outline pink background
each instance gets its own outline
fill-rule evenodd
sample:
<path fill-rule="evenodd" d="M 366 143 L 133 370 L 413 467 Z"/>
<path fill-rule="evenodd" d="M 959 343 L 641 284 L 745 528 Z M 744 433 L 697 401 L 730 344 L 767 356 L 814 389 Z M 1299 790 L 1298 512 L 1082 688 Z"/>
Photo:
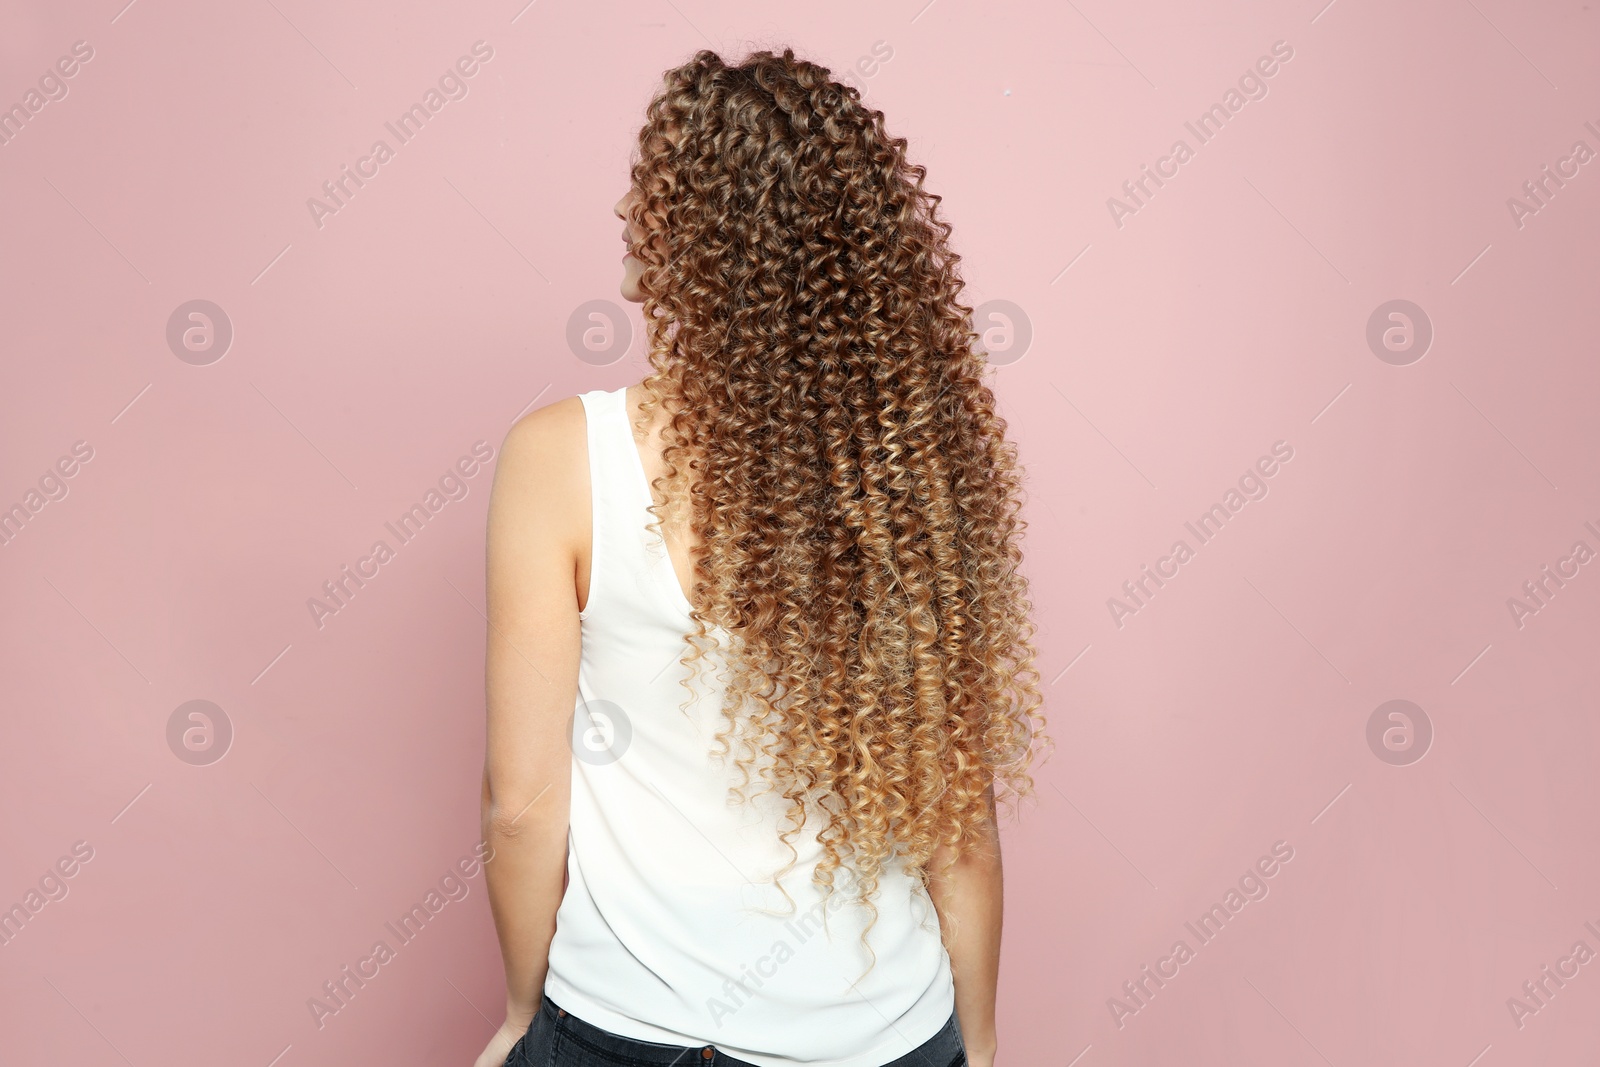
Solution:
<path fill-rule="evenodd" d="M 971 288 L 992 336 L 998 393 L 1030 472 L 1028 553 L 1056 756 L 1039 769 L 1037 798 L 1007 831 L 1007 913 L 999 1024 L 1002 1064 L 1550 1065 L 1592 1063 L 1600 1044 L 1600 960 L 1590 961 L 1520 1027 L 1506 1002 L 1582 942 L 1600 953 L 1596 703 L 1600 562 L 1589 561 L 1519 627 L 1507 602 L 1582 542 L 1600 551 L 1596 280 L 1600 280 L 1600 160 L 1589 161 L 1520 226 L 1507 203 L 1581 141 L 1600 151 L 1600 8 L 1575 3 L 1031 4 L 470 3 L 110 2 L 8 5 L 0 15 L 0 107 L 17 102 L 81 39 L 94 54 L 0 151 L 4 375 L 0 396 L 0 508 L 21 504 L 79 440 L 93 455 L 0 551 L 5 732 L 0 781 L 0 907 L 19 902 L 79 840 L 94 853 L 0 953 L 0 1060 L 10 1063 L 469 1064 L 501 1016 L 502 978 L 481 875 L 320 1029 L 306 1004 L 476 844 L 482 743 L 483 525 L 493 463 L 450 485 L 466 488 L 320 629 L 306 604 L 472 450 L 533 406 L 642 377 L 637 308 L 619 300 L 619 220 L 627 156 L 658 74 L 707 44 L 736 59 L 747 46 L 784 43 L 856 79 L 931 171 Z M 214 702 L 234 734 L 221 761 L 191 765 L 167 739 L 173 712 L 191 699 Z M 494 52 L 408 144 L 384 129 L 480 39 Z M 1208 945 L 1186 929 L 1278 842 L 1294 853 Z M 1208 144 L 1186 129 L 1281 40 L 1293 53 Z M 1280 441 L 1293 453 L 1207 544 L 1185 529 Z M 222 308 L 232 345 L 181 360 L 166 340 L 169 318 L 196 298 Z M 1411 300 L 1432 324 L 1432 343 L 1380 359 L 1367 321 L 1390 300 Z M 320 228 L 306 204 L 381 137 L 396 154 Z M 1413 701 L 1432 728 L 1386 762 L 1366 732 L 1380 704 Z M 1120 626 L 1107 604 L 1182 537 L 1195 553 Z M 570 347 L 569 319 L 590 300 L 634 327 L 632 346 Z M 1138 206 L 1121 189 L 1183 138 L 1195 154 Z M 1195 954 L 1145 1002 L 1122 989 L 1182 938 Z M 1116 223 L 1108 198 L 1138 209 Z"/>

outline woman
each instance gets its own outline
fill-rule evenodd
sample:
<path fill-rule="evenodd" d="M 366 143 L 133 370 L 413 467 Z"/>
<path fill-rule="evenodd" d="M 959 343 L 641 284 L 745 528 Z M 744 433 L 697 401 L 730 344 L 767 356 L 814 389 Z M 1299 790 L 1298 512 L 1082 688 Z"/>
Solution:
<path fill-rule="evenodd" d="M 729 66 L 708 50 L 667 74 L 640 135 L 630 191 L 614 208 L 625 223 L 624 297 L 642 303 L 653 373 L 627 389 L 588 392 L 532 412 L 508 433 L 498 462 L 488 522 L 488 716 L 482 828 L 494 851 L 486 876 L 507 976 L 506 1018 L 476 1066 L 711 1063 L 767 1067 L 992 1064 L 1001 910 L 995 785 L 1008 800 L 1032 791 L 1027 765 L 1043 726 L 1020 553 L 1020 473 L 988 386 L 935 197 L 860 95 L 786 49 Z"/>

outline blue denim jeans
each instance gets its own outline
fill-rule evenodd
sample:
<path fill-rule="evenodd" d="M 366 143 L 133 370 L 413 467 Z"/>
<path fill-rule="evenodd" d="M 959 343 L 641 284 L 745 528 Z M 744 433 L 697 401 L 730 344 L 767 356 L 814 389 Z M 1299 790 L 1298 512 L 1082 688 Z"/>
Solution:
<path fill-rule="evenodd" d="M 617 1035 L 577 1018 L 544 996 L 540 1007 L 528 1029 L 510 1051 L 504 1067 L 700 1067 L 754 1067 L 709 1045 L 685 1047 L 647 1042 Z M 965 1067 L 967 1062 L 956 1016 L 952 1015 L 944 1027 L 927 1042 L 883 1067 Z"/>

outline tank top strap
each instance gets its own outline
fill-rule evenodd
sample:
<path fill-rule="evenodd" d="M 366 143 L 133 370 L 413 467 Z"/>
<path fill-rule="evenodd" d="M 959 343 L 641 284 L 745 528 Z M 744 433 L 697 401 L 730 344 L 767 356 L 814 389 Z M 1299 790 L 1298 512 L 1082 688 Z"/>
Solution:
<path fill-rule="evenodd" d="M 621 626 L 626 619 L 662 615 L 677 620 L 688 611 L 663 540 L 649 525 L 654 519 L 648 510 L 652 497 L 627 414 L 626 386 L 615 390 L 594 390 L 579 394 L 586 413 L 593 528 L 588 599 L 579 619 L 586 621 L 601 611 Z"/>

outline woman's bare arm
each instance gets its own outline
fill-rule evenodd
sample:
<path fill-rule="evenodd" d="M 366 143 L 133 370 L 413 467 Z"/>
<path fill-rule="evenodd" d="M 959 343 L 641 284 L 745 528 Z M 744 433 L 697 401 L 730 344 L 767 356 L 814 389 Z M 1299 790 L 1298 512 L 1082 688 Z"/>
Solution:
<path fill-rule="evenodd" d="M 971 1067 L 991 1067 L 997 1046 L 995 1011 L 1003 912 L 1003 886 L 999 834 L 993 815 L 992 785 L 988 793 L 990 819 L 980 838 L 981 847 L 958 860 L 948 871 L 940 872 L 949 851 L 941 846 L 930 865 L 929 891 L 940 919 L 941 930 L 951 963 L 957 1016 Z"/>
<path fill-rule="evenodd" d="M 571 762 L 569 731 L 576 698 L 580 634 L 574 579 L 575 508 L 588 508 L 586 434 L 581 400 L 570 398 L 530 414 L 508 432 L 497 464 L 489 508 L 487 539 L 487 746 L 482 801 L 482 830 L 494 853 L 486 868 L 487 888 L 502 953 L 506 982 L 506 1030 L 519 1036 L 539 1008 L 557 909 L 563 894 L 568 832 Z"/>

